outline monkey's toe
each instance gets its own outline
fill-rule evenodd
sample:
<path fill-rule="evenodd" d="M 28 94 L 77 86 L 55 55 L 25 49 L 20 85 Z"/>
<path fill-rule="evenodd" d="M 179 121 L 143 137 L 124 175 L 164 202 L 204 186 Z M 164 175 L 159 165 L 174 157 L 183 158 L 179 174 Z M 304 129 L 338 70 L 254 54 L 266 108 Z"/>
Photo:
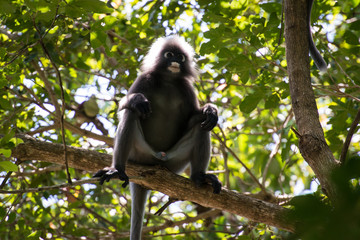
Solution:
<path fill-rule="evenodd" d="M 207 179 L 209 183 L 210 182 L 213 188 L 213 193 L 218 194 L 220 193 L 222 185 L 221 183 L 215 175 L 211 174 L 206 174 L 205 177 L 206 181 Z"/>
<path fill-rule="evenodd" d="M 101 170 L 100 170 L 93 175 L 92 178 L 101 177 L 108 171 L 103 169 Z"/>

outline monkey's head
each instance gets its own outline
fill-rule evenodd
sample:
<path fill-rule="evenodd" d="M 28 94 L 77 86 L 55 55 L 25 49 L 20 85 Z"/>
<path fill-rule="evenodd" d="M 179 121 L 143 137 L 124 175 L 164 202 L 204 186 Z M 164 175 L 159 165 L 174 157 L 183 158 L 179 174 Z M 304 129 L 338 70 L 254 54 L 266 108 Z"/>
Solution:
<path fill-rule="evenodd" d="M 192 47 L 182 38 L 178 36 L 172 36 L 157 39 L 152 45 L 148 53 L 145 57 L 142 63 L 141 70 L 143 72 L 158 72 L 178 76 L 191 77 L 195 79 L 197 78 L 198 72 L 195 65 L 193 57 L 194 57 L 194 51 Z"/>

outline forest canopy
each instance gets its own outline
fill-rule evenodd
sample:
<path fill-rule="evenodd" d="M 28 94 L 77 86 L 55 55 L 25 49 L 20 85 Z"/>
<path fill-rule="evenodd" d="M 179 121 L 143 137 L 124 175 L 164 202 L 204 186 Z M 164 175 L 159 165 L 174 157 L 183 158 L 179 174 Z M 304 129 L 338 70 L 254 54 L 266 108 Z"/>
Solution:
<path fill-rule="evenodd" d="M 303 239 L 342 239 L 346 235 L 355 239 L 360 236 L 359 218 L 360 137 L 358 123 L 360 119 L 360 1 L 352 0 L 341 2 L 330 0 L 315 0 L 311 15 L 311 29 L 315 43 L 328 65 L 327 73 L 320 72 L 307 54 L 304 60 L 310 63 L 308 82 L 317 104 L 318 122 L 322 128 L 324 141 L 330 161 L 340 168 L 325 177 L 317 171 L 316 156 L 307 154 L 300 140 L 312 131 L 302 131 L 294 104 L 294 96 L 291 87 L 290 62 L 287 57 L 288 46 L 284 34 L 286 16 L 283 4 L 294 2 L 289 0 L 178 1 L 64 0 L 2 0 L 0 4 L 0 226 L 1 239 L 119 239 L 128 237 L 131 200 L 128 188 L 121 188 L 121 181 L 113 180 L 101 186 L 91 179 L 92 173 L 110 164 L 115 131 L 119 120 L 117 116 L 118 104 L 138 75 L 140 64 L 152 43 L 160 37 L 176 34 L 182 37 L 194 47 L 200 77 L 194 84 L 201 104 L 212 103 L 219 108 L 219 122 L 212 132 L 212 155 L 208 171 L 216 175 L 223 184 L 226 196 L 248 197 L 260 201 L 249 202 L 249 210 L 267 206 L 280 212 L 295 209 L 296 219 L 283 215 L 283 220 L 252 219 L 250 214 L 239 214 L 219 208 L 208 205 L 202 200 L 178 201 L 170 205 L 160 217 L 153 214 L 168 201 L 168 196 L 152 185 L 144 224 L 144 236 L 149 239 L 282 239 L 301 235 Z M 296 220 L 309 230 L 305 234 L 293 233 Z M 334 184 L 333 188 L 323 184 L 324 177 Z M 138 180 L 134 165 L 134 181 Z M 70 166 L 67 173 L 65 158 Z M 175 194 L 165 187 L 169 195 Z"/>

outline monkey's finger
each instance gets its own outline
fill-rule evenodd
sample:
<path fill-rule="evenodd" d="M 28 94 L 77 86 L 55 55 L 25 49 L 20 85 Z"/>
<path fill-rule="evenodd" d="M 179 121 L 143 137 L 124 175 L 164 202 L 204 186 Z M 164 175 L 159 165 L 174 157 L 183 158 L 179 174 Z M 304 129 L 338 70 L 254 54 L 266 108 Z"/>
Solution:
<path fill-rule="evenodd" d="M 151 112 L 151 109 L 150 102 L 146 101 L 147 102 L 141 102 L 136 105 L 136 110 L 138 111 L 139 115 L 143 117 L 147 117 Z"/>
<path fill-rule="evenodd" d="M 201 124 L 201 128 L 204 130 L 209 131 L 213 129 L 216 125 L 217 123 L 217 119 L 212 118 L 208 118 L 203 122 Z"/>
<path fill-rule="evenodd" d="M 216 125 L 218 121 L 218 117 L 216 113 L 212 112 L 206 112 L 206 118 L 204 122 L 202 122 L 201 127 L 205 130 L 209 131 L 213 129 Z"/>
<path fill-rule="evenodd" d="M 129 184 L 129 180 L 125 180 L 123 184 L 122 185 L 123 189 L 124 188 Z"/>
<path fill-rule="evenodd" d="M 104 175 L 100 178 L 100 185 L 103 185 L 104 181 L 106 180 L 108 183 L 107 176 L 106 174 Z"/>
<path fill-rule="evenodd" d="M 101 177 L 108 171 L 104 170 L 99 170 L 99 171 L 95 173 L 92 177 L 92 178 Z"/>
<path fill-rule="evenodd" d="M 208 122 L 204 122 L 201 124 L 201 128 L 206 131 L 208 131 L 212 130 L 212 126 L 211 122 L 210 122 L 206 121 Z"/>
<path fill-rule="evenodd" d="M 125 172 L 118 172 L 118 176 L 120 180 L 124 181 L 124 184 L 123 182 L 122 186 L 124 189 L 129 183 L 129 178 L 126 174 Z"/>
<path fill-rule="evenodd" d="M 213 193 L 215 194 L 219 194 L 221 190 L 222 184 L 218 181 L 214 181 L 212 184 L 213 189 Z"/>

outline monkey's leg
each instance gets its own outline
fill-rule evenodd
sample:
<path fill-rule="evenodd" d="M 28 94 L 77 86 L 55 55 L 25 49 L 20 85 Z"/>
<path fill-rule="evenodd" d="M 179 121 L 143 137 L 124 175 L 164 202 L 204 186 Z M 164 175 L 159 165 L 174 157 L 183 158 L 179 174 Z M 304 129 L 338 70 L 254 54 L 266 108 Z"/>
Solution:
<path fill-rule="evenodd" d="M 211 184 L 215 193 L 219 193 L 221 189 L 221 184 L 215 175 L 210 174 L 206 174 L 206 170 L 208 166 L 210 159 L 211 148 L 210 131 L 204 130 L 202 129 L 200 124 L 197 124 L 172 148 L 167 152 L 168 160 L 164 162 L 164 166 L 168 168 L 171 172 L 180 173 L 188 166 L 189 162 L 191 166 L 191 179 L 199 186 L 207 183 Z"/>
<path fill-rule="evenodd" d="M 208 131 L 202 130 L 200 126 L 195 126 L 195 133 L 193 137 L 193 151 L 192 151 L 190 160 L 191 166 L 191 171 L 192 175 L 197 172 L 205 172 L 208 166 L 210 160 L 211 146 L 211 142 L 210 133 L 212 132 Z"/>
<path fill-rule="evenodd" d="M 126 109 L 119 112 L 119 122 L 116 134 L 114 145 L 114 150 L 112 159 L 112 163 L 111 167 L 107 167 L 103 169 L 98 171 L 93 177 L 100 177 L 100 182 L 101 186 L 105 181 L 109 182 L 111 178 L 118 178 L 124 181 L 122 186 L 125 187 L 129 183 L 129 179 L 125 172 L 125 165 L 129 157 L 135 138 L 134 139 L 135 133 L 137 115 L 133 111 Z"/>
<path fill-rule="evenodd" d="M 157 153 L 154 151 L 146 141 L 141 127 L 139 116 L 131 110 L 125 109 L 120 111 L 119 116 L 121 120 L 118 127 L 118 133 L 117 131 L 113 157 L 119 161 L 119 167 L 125 168 L 125 164 L 128 159 L 138 162 L 143 163 L 149 163 L 146 161 L 151 161 L 153 155 L 155 157 Z M 117 161 L 113 160 L 113 164 Z M 115 164 L 114 168 L 118 167 Z"/>
<path fill-rule="evenodd" d="M 150 191 L 142 187 L 141 186 L 131 182 L 130 185 L 130 190 L 132 199 L 131 208 L 131 225 L 130 236 L 130 240 L 141 240 L 141 235 L 143 223 L 144 214 L 145 210 L 145 206 L 148 195 Z"/>
<path fill-rule="evenodd" d="M 215 175 L 211 174 L 205 174 L 210 160 L 211 148 L 211 140 L 210 131 L 203 130 L 200 126 L 195 126 L 197 134 L 194 135 L 194 147 L 190 158 L 191 170 L 191 179 L 199 186 L 203 185 L 203 184 L 207 183 L 211 184 L 213 188 L 213 192 L 217 194 L 220 193 L 221 187 L 221 183 Z"/>
<path fill-rule="evenodd" d="M 156 154 L 146 142 L 144 138 L 139 120 L 139 115 L 134 111 L 128 109 L 124 109 L 119 112 L 119 122 L 114 144 L 114 149 L 111 167 L 107 167 L 97 172 L 93 177 L 100 177 L 100 184 L 103 184 L 104 181 L 108 181 L 112 178 L 119 178 L 124 181 L 123 188 L 129 183 L 128 177 L 125 172 L 125 168 L 126 162 L 130 159 L 139 162 L 147 163 L 147 162 L 152 160 L 152 156 Z"/>

